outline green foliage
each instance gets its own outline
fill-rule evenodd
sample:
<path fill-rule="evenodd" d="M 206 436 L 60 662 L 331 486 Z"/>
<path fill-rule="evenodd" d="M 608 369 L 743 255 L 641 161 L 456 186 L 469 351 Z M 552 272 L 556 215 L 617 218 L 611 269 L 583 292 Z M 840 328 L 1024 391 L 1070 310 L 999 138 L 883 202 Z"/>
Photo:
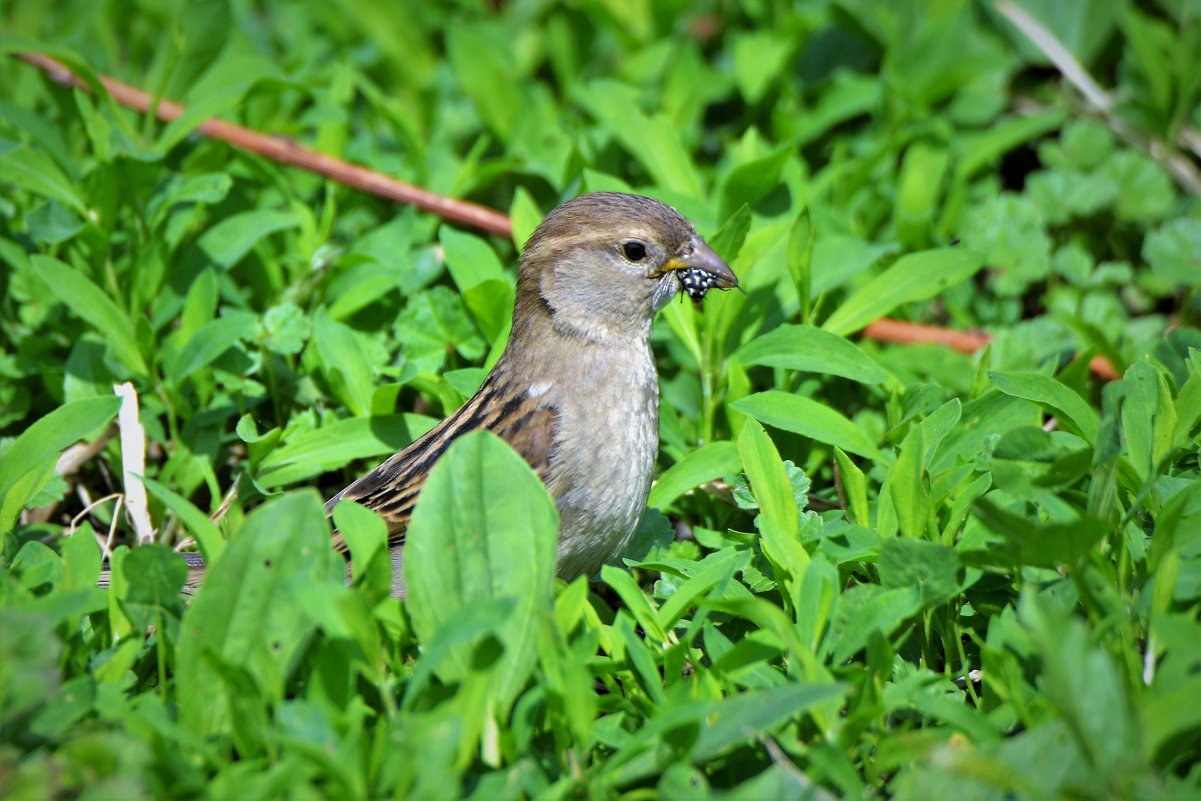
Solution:
<path fill-rule="evenodd" d="M 1180 798 L 1201 793 L 1201 223 L 1201 203 L 1186 184 L 1201 118 L 1201 17 L 1190 3 L 1018 2 L 1111 92 L 1112 117 L 1093 114 L 1035 45 L 987 2 L 661 2 L 317 4 L 207 2 L 100 5 L 0 2 L 0 627 L 0 796 L 8 797 Z M 409 600 L 390 598 L 393 568 L 382 520 L 349 502 L 332 513 L 353 558 L 352 571 L 328 549 L 330 526 L 319 501 L 456 409 L 478 386 L 508 337 L 518 250 L 546 211 L 575 193 L 628 188 L 675 204 L 733 266 L 745 290 L 667 306 L 653 328 L 662 388 L 660 475 L 624 563 L 568 585 L 552 581 L 555 511 L 538 480 L 504 444 L 485 434 L 460 440 L 437 466 L 417 506 L 404 570 Z M 212 115 L 257 128 L 429 188 L 511 211 L 513 241 L 464 230 L 205 138 L 195 128 Z M 118 412 L 113 384 L 134 385 L 148 444 L 144 476 L 159 544 L 132 547 L 132 528 L 106 496 L 126 490 L 119 437 L 71 472 L 55 468 L 72 443 L 97 440 Z M 886 345 L 859 334 L 881 315 L 991 333 L 989 347 L 969 357 L 935 345 Z M 107 73 L 190 109 L 168 125 L 118 107 L 94 73 Z M 7 54 L 42 50 L 72 66 L 93 92 L 69 89 Z M 186 605 L 179 594 L 188 570 L 173 548 L 192 537 L 209 560 L 209 576 Z M 1115 368 L 1111 383 L 1089 372 L 1095 356 Z M 110 586 L 96 587 L 106 555 Z"/>

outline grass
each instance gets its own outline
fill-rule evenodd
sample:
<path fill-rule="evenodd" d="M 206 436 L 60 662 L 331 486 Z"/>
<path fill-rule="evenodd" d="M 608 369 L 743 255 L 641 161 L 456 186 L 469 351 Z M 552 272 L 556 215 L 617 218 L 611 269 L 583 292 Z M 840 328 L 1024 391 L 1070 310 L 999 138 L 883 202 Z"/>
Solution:
<path fill-rule="evenodd" d="M 1201 329 L 1201 231 L 1196 144 L 1201 89 L 1187 56 L 1201 48 L 1201 16 L 1183 4 L 835 3 L 414 3 L 392 11 L 372 3 L 35 4 L 0 2 L 3 52 L 47 52 L 82 75 L 109 74 L 193 110 L 169 125 L 119 107 L 107 92 L 71 89 L 12 57 L 0 64 L 0 760 L 0 795 L 22 797 L 927 798 L 1187 798 L 1201 790 Z M 505 341 L 518 250 L 543 213 L 578 192 L 628 188 L 675 204 L 733 267 L 747 291 L 668 305 L 653 329 L 662 387 L 661 468 L 635 543 L 592 581 L 553 581 L 553 504 L 504 443 L 482 434 L 459 441 L 431 476 L 410 532 L 410 597 L 391 600 L 382 522 L 351 504 L 334 512 L 355 560 L 348 587 L 319 501 L 450 413 L 474 391 Z M 210 115 L 287 138 L 431 190 L 509 212 L 511 238 L 445 222 L 196 134 Z M 882 341 L 871 326 L 881 316 L 989 335 L 974 353 Z M 190 604 L 181 599 L 183 543 L 195 542 L 212 567 Z M 491 572 L 460 575 L 438 557 L 449 547 L 490 560 Z M 113 428 L 127 383 L 145 434 Z M 112 587 L 96 588 L 104 555 L 111 557 Z"/>

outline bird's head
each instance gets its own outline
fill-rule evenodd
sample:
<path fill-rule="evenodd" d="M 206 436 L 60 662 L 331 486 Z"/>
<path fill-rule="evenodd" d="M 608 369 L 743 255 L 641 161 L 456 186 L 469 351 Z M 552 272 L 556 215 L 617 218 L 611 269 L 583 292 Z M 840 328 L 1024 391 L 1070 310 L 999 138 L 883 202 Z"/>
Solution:
<path fill-rule="evenodd" d="M 717 254 L 700 238 L 692 224 L 669 206 L 649 198 L 630 194 L 597 192 L 571 199 L 548 214 L 527 242 L 520 265 L 516 319 L 522 315 L 522 304 L 544 303 L 557 328 L 599 339 L 615 335 L 646 335 L 653 314 L 684 287 L 696 299 L 709 287 L 736 288 L 738 279 Z"/>

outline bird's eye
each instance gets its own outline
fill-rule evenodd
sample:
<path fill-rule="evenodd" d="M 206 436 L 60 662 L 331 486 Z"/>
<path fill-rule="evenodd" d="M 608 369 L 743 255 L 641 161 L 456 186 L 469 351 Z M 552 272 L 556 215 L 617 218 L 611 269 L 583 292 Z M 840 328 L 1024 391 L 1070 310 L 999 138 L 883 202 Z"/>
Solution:
<path fill-rule="evenodd" d="M 645 258 L 647 252 L 644 243 L 637 241 L 629 241 L 622 244 L 622 251 L 625 258 L 632 262 L 638 262 Z"/>

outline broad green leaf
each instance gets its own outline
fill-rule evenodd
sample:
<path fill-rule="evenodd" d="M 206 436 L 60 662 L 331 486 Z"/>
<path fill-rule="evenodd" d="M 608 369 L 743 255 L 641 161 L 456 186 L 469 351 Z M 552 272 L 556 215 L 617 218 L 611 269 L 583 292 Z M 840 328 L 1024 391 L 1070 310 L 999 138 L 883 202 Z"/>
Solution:
<path fill-rule="evenodd" d="M 145 630 L 152 626 L 163 626 L 161 615 L 165 613 L 177 618 L 184 610 L 180 592 L 187 578 L 188 568 L 182 557 L 171 548 L 157 543 L 147 543 L 131 550 L 121 567 L 129 589 L 120 602 L 122 611 L 138 630 Z"/>
<path fill-rule="evenodd" d="M 1068 728 L 1097 771 L 1111 780 L 1127 775 L 1127 771 L 1138 763 L 1139 736 L 1134 724 L 1136 719 L 1120 672 L 1107 651 L 1083 625 L 1069 616 L 1048 599 L 1040 598 L 1032 587 L 1024 587 L 1018 607 L 1019 618 L 1026 626 L 1042 664 L 1040 687 L 1044 697 L 1069 724 Z M 1087 675 L 1091 678 L 1085 687 L 1077 678 Z"/>
<path fill-rule="evenodd" d="M 1154 475 L 1171 448 L 1176 425 L 1176 415 L 1170 391 L 1162 374 L 1147 361 L 1143 360 L 1131 365 L 1122 381 L 1129 387 L 1129 392 L 1123 403 L 1121 417 L 1124 436 L 1131 462 L 1144 481 Z"/>
<path fill-rule="evenodd" d="M 86 220 L 94 220 L 94 213 L 90 213 L 83 195 L 79 192 L 77 184 L 68 179 L 54 162 L 42 152 L 22 147 L 0 153 L 0 181 L 13 183 L 39 195 L 56 200 L 71 208 Z"/>
<path fill-rule="evenodd" d="M 937 146 L 927 142 L 917 142 L 910 146 L 903 158 L 895 202 L 894 217 L 898 238 L 912 248 L 926 244 L 949 161 L 949 155 L 945 147 Z"/>
<path fill-rule="evenodd" d="M 233 185 L 233 181 L 229 174 L 219 172 L 196 175 L 176 175 L 160 190 L 151 197 L 147 210 L 153 227 L 157 227 L 167 219 L 167 214 L 175 207 L 183 203 L 208 204 L 218 203 L 226 197 Z"/>
<path fill-rule="evenodd" d="M 816 327 L 804 325 L 783 325 L 756 338 L 737 350 L 734 356 L 744 364 L 754 364 L 842 376 L 865 384 L 878 384 L 887 380 L 890 375 L 869 356 L 844 337 Z"/>
<path fill-rule="evenodd" d="M 222 267 L 229 268 L 241 261 L 248 252 L 263 239 L 279 231 L 296 227 L 301 223 L 295 212 L 264 209 L 256 209 L 239 213 L 223 219 L 203 234 L 198 241 L 199 247 L 213 262 Z"/>
<path fill-rule="evenodd" d="M 1108 525 L 1096 519 L 1084 518 L 1075 521 L 1042 525 L 1014 512 L 1001 507 L 991 497 L 985 496 L 975 502 L 974 509 L 979 520 L 989 529 L 1005 538 L 1004 546 L 991 545 L 986 552 L 971 556 L 970 563 L 1009 566 L 1016 563 L 1052 568 L 1074 564 L 1092 549 L 1109 530 Z M 967 562 L 969 551 L 965 549 L 962 553 Z"/>
<path fill-rule="evenodd" d="M 299 306 L 289 301 L 268 308 L 256 327 L 256 337 L 268 351 L 283 355 L 292 355 L 302 351 L 311 333 L 311 320 Z"/>
<path fill-rule="evenodd" d="M 991 437 L 1021 426 L 1041 424 L 1038 408 L 1023 399 L 997 391 L 991 391 L 962 405 L 959 422 L 951 428 L 938 446 L 932 451 L 927 459 L 927 470 L 932 475 L 937 475 L 960 464 L 973 462 Z"/>
<path fill-rule="evenodd" d="M 1065 111 L 1057 109 L 1004 118 L 977 133 L 966 131 L 960 133 L 952 143 L 957 155 L 954 171 L 956 180 L 965 181 L 987 166 L 996 162 L 1006 153 L 1025 143 L 1033 141 L 1061 127 L 1066 115 Z"/>
<path fill-rule="evenodd" d="M 752 395 L 731 403 L 732 407 L 766 424 L 802 435 L 862 456 L 878 459 L 880 454 L 874 444 L 849 420 L 837 411 L 809 398 L 773 390 Z"/>
<path fill-rule="evenodd" d="M 463 293 L 480 284 L 491 280 L 511 282 L 509 277 L 496 253 L 484 239 L 444 225 L 439 231 L 439 242 L 442 246 L 447 266 L 459 291 Z"/>
<path fill-rule="evenodd" d="M 770 437 L 759 423 L 752 419 L 746 419 L 738 439 L 738 451 L 760 511 L 755 523 L 760 532 L 763 551 L 773 565 L 776 580 L 781 586 L 781 593 L 795 605 L 798 599 L 799 582 L 810 562 L 810 557 L 800 540 L 800 524 L 798 503 L 786 467 Z"/>
<path fill-rule="evenodd" d="M 832 659 L 835 664 L 842 663 L 864 648 L 876 636 L 888 638 L 904 620 L 918 613 L 922 606 L 922 591 L 916 586 L 896 587 L 887 589 L 875 584 L 861 584 L 852 586 L 841 595 L 837 609 L 831 624 Z"/>
<path fill-rule="evenodd" d="M 72 313 L 81 317 L 98 330 L 114 353 L 134 375 L 145 376 L 148 368 L 138 344 L 130 317 L 100 288 L 83 273 L 52 257 L 35 255 L 30 258 L 31 271 Z"/>
<path fill-rule="evenodd" d="M 578 94 L 581 102 L 609 131 L 629 154 L 640 162 L 660 186 L 693 198 L 700 198 L 704 194 L 700 177 L 671 120 L 662 114 L 649 116 L 640 109 L 637 93 L 632 87 L 610 80 L 602 79 L 580 88 Z"/>
<path fill-rule="evenodd" d="M 216 523 L 188 500 L 168 487 L 153 479 L 143 476 L 141 480 L 146 486 L 149 492 L 175 513 L 195 538 L 208 563 L 212 563 L 218 558 L 226 543 Z"/>
<path fill-rule="evenodd" d="M 512 240 L 515 247 L 520 252 L 543 218 L 543 213 L 535 200 L 524 187 L 518 187 L 514 194 L 513 200 L 510 207 L 510 216 L 513 226 Z"/>
<path fill-rule="evenodd" d="M 991 382 L 1003 393 L 1031 401 L 1047 408 L 1059 418 L 1066 429 L 1078 434 L 1090 443 L 1095 443 L 1099 429 L 1099 418 L 1095 410 L 1076 393 L 1055 379 L 1041 374 L 1013 372 L 1009 373 L 990 373 Z"/>
<path fill-rule="evenodd" d="M 364 348 L 354 330 L 349 327 L 330 318 L 322 308 L 314 315 L 312 343 L 322 364 L 326 379 L 334 392 L 356 416 L 365 416 L 370 413 L 371 401 L 375 386 L 375 375 Z"/>
<path fill-rule="evenodd" d="M 835 461 L 837 465 L 846 497 L 847 510 L 850 520 L 857 525 L 866 527 L 870 526 L 865 474 L 840 448 L 834 447 L 834 453 Z"/>
<path fill-rule="evenodd" d="M 844 285 L 856 275 L 871 267 L 883 258 L 895 252 L 896 246 L 870 243 L 858 238 L 844 235 L 833 235 L 814 239 L 811 260 L 811 297 L 816 297 Z"/>
<path fill-rule="evenodd" d="M 1161 227 L 1147 235 L 1143 242 L 1142 255 L 1154 272 L 1164 280 L 1183 286 L 1201 287 L 1201 220 L 1185 217 L 1167 222 Z"/>
<path fill-rule="evenodd" d="M 19 436 L 0 458 L 0 499 L 5 497 L 17 482 L 32 471 L 43 469 L 45 463 L 56 459 L 61 451 L 85 436 L 95 432 L 115 417 L 121 405 L 121 399 L 113 395 L 83 399 L 65 404 L 39 419 Z M 18 499 L 21 504 L 28 499 Z"/>
<path fill-rule="evenodd" d="M 747 103 L 751 105 L 757 104 L 772 85 L 776 84 L 787 60 L 797 46 L 796 38 L 786 35 L 783 31 L 764 30 L 742 33 L 734 38 L 730 54 L 735 82 Z"/>
<path fill-rule="evenodd" d="M 924 430 L 920 424 L 911 427 L 901 445 L 895 462 L 887 480 L 891 500 L 896 513 L 901 533 L 908 537 L 920 539 L 925 537 L 932 504 L 928 487 L 924 479 L 925 455 L 928 449 L 924 439 Z"/>
<path fill-rule="evenodd" d="M 258 479 L 265 487 L 277 487 L 298 481 L 347 464 L 353 460 L 388 455 L 401 449 L 432 427 L 437 422 L 429 417 L 413 414 L 358 417 L 340 421 L 297 436 L 269 453 L 260 463 Z"/>
<path fill-rule="evenodd" d="M 918 587 L 923 606 L 928 607 L 950 600 L 959 590 L 958 572 L 959 560 L 955 550 L 948 546 L 912 538 L 902 538 L 884 541 L 878 564 L 881 586 L 889 588 Z"/>
<path fill-rule="evenodd" d="M 762 426 L 753 420 L 746 420 L 738 439 L 738 453 L 762 515 L 777 526 L 782 533 L 790 537 L 797 537 L 799 533 L 798 509 L 788 474 L 776 448 Z"/>
<path fill-rule="evenodd" d="M 176 667 L 180 724 L 201 736 L 229 731 L 238 703 L 205 653 L 216 655 L 225 663 L 247 672 L 265 696 L 282 702 L 285 684 L 315 626 L 302 610 L 296 597 L 309 582 L 331 581 L 329 531 L 321 499 L 311 489 L 269 500 L 250 514 L 217 560 L 207 566 L 205 578 L 182 620 Z"/>
<path fill-rule="evenodd" d="M 901 305 L 934 297 L 949 287 L 967 279 L 983 266 L 984 259 L 977 254 L 958 248 L 943 248 L 905 255 L 866 284 L 853 292 L 827 319 L 822 328 L 837 334 L 846 335 L 856 331 Z"/>
<path fill-rule="evenodd" d="M 404 309 L 394 323 L 394 330 L 402 345 L 402 353 L 414 372 L 423 370 L 438 371 L 444 364 L 448 350 L 454 349 L 468 359 L 478 359 L 485 354 L 486 345 L 469 316 L 462 297 L 446 286 L 435 286 L 409 298 Z M 489 281 L 472 289 L 482 291 L 478 299 L 493 311 L 486 317 L 494 319 L 497 314 L 507 314 L 507 310 L 501 311 L 495 304 L 496 293 L 490 290 L 497 285 Z M 499 301 L 508 307 L 508 300 Z"/>
<path fill-rule="evenodd" d="M 370 582 L 381 598 L 387 595 L 392 585 L 393 569 L 387 546 L 388 536 L 386 523 L 377 513 L 357 503 L 343 500 L 334 507 L 333 516 L 336 527 L 345 540 L 350 550 L 355 581 L 359 583 Z"/>
<path fill-rule="evenodd" d="M 463 89 L 471 99 L 484 122 L 504 141 L 511 137 L 522 109 L 521 83 L 513 61 L 511 46 L 495 27 L 476 22 L 458 21 L 450 24 L 446 31 L 446 47 L 450 62 Z"/>
<path fill-rule="evenodd" d="M 729 172 L 722 181 L 719 191 L 721 200 L 719 211 L 719 218 L 725 218 L 744 205 L 753 206 L 779 185 L 781 172 L 785 164 L 792 155 L 791 149 L 783 148 L 763 157 L 742 163 Z"/>
<path fill-rule="evenodd" d="M 601 569 L 601 579 L 621 598 L 623 607 L 645 631 L 646 636 L 654 639 L 658 646 L 666 646 L 669 641 L 666 633 L 659 623 L 657 611 L 629 572 L 611 565 L 604 565 Z"/>
<path fill-rule="evenodd" d="M 178 382 L 200 369 L 208 366 L 240 341 L 248 339 L 254 334 L 258 319 L 252 312 L 229 311 L 222 316 L 203 324 L 183 346 L 178 355 L 166 370 L 167 377 L 173 381 Z"/>
<path fill-rule="evenodd" d="M 738 744 L 767 732 L 825 701 L 841 696 L 845 690 L 838 684 L 789 684 L 778 687 L 744 692 L 728 698 L 700 703 L 675 703 L 663 706 L 603 767 L 619 782 L 629 782 L 652 775 L 666 767 L 667 761 L 675 758 L 665 742 L 656 749 L 655 744 L 669 739 L 669 733 L 692 728 L 698 732 L 688 751 L 689 758 L 699 762 L 722 753 Z"/>
<path fill-rule="evenodd" d="M 646 505 L 651 508 L 666 509 L 683 494 L 702 483 L 727 475 L 737 470 L 740 463 L 737 450 L 733 443 L 721 441 L 708 443 L 691 452 L 662 474 L 652 487 Z"/>
<path fill-rule="evenodd" d="M 533 668 L 536 657 L 535 642 L 540 619 L 551 611 L 551 585 L 554 575 L 558 519 L 555 506 L 538 477 L 514 450 L 490 432 L 478 431 L 457 439 L 436 463 L 422 489 L 406 538 L 404 576 L 408 592 L 407 608 L 419 638 L 428 642 L 458 610 L 493 599 L 514 599 L 515 609 L 494 632 L 505 649 L 496 673 L 494 703 L 499 711 L 507 710 Z M 460 648 L 437 672 L 447 681 L 462 679 L 472 672 L 469 652 Z"/>

